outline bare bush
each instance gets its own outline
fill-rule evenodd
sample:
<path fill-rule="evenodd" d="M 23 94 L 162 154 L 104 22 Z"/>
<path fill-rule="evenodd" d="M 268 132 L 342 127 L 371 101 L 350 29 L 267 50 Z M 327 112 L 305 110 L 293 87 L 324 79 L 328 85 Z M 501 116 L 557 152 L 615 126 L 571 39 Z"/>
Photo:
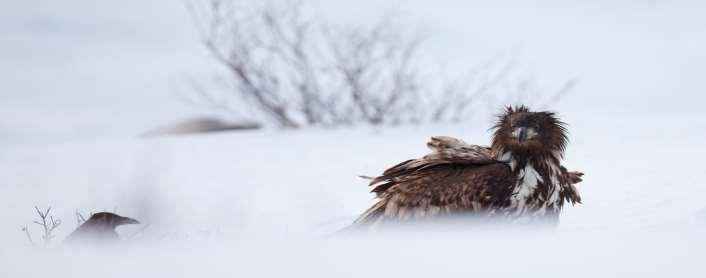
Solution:
<path fill-rule="evenodd" d="M 86 219 L 83 214 L 78 211 L 76 211 L 75 213 L 76 219 L 76 223 L 77 221 L 76 227 L 78 227 L 82 225 L 86 220 Z M 92 214 L 92 212 L 90 216 L 89 214 L 89 219 Z"/>
<path fill-rule="evenodd" d="M 51 214 L 51 207 L 49 207 L 45 210 L 41 210 L 35 205 L 35 210 L 39 218 L 40 219 L 32 222 L 42 227 L 41 241 L 36 243 L 35 242 L 32 237 L 28 226 L 23 226 L 22 230 L 31 244 L 40 244 L 43 246 L 48 246 L 51 242 L 54 237 L 53 233 L 55 229 L 59 227 L 62 223 L 60 219 L 55 219 Z"/>
<path fill-rule="evenodd" d="M 207 49 L 226 70 L 227 76 L 223 79 L 228 86 L 226 94 L 238 100 L 258 115 L 252 117 L 262 117 L 282 127 L 317 126 L 336 126 L 363 122 L 375 125 L 386 124 L 456 121 L 465 118 L 478 100 L 492 88 L 501 83 L 512 69 L 512 63 L 482 67 L 458 77 L 432 75 L 422 61 L 420 52 L 423 39 L 418 33 L 399 28 L 390 20 L 384 19 L 377 24 L 361 26 L 345 26 L 328 23 L 313 16 L 300 2 L 288 2 L 285 6 L 241 1 L 206 0 L 199 2 L 189 2 L 189 7 Z M 221 93 L 208 92 L 201 86 L 195 86 L 200 102 L 221 109 L 234 109 Z"/>

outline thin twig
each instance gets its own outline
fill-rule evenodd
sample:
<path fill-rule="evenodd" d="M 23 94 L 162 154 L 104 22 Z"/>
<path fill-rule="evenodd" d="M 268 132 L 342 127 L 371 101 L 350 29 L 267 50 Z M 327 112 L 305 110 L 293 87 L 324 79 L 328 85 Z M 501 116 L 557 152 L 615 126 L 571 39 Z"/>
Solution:
<path fill-rule="evenodd" d="M 25 226 L 21 228 L 23 229 L 22 230 L 25 234 L 27 238 L 31 245 L 35 245 L 35 244 L 32 238 L 28 228 L 29 227 Z"/>

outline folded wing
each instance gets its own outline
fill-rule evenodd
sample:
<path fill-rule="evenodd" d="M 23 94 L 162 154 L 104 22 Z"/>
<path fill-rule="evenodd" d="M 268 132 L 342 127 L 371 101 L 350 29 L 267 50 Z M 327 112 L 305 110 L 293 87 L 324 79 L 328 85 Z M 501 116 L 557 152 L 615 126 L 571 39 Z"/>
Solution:
<path fill-rule="evenodd" d="M 354 225 L 370 225 L 390 221 L 402 221 L 462 212 L 492 211 L 494 208 L 503 207 L 512 189 L 513 180 L 509 167 L 491 156 L 489 148 L 468 144 L 452 137 L 433 137 L 427 145 L 433 152 L 419 159 L 407 160 L 388 169 L 380 176 L 373 178 L 370 185 L 380 200 L 357 219 Z"/>

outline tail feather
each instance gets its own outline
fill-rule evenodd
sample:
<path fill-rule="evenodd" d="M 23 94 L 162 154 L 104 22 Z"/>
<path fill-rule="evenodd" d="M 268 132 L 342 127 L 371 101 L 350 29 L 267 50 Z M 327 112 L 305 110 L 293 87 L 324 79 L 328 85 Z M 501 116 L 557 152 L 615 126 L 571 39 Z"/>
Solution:
<path fill-rule="evenodd" d="M 384 214 L 385 209 L 387 201 L 384 199 L 379 201 L 366 211 L 353 222 L 353 226 L 366 226 L 371 225 L 378 221 Z"/>

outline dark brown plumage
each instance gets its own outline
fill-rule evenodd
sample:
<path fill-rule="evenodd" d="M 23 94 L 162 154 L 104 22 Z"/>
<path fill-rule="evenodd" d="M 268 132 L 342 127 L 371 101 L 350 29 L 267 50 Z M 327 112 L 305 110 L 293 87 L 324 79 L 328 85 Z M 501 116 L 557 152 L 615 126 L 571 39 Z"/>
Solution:
<path fill-rule="evenodd" d="M 69 243 L 75 243 L 79 242 L 84 243 L 110 243 L 118 241 L 119 237 L 115 229 L 117 226 L 129 224 L 139 224 L 139 221 L 131 218 L 120 216 L 116 214 L 108 212 L 100 212 L 94 214 L 66 238 L 64 242 Z"/>
<path fill-rule="evenodd" d="M 568 140 L 565 125 L 552 112 L 532 112 L 526 106 L 507 107 L 494 126 L 495 131 L 490 147 L 469 145 L 460 140 L 448 137 L 433 137 L 427 145 L 434 152 L 419 159 L 407 160 L 390 168 L 370 182 L 378 201 L 354 222 L 353 227 L 373 227 L 388 223 L 398 223 L 441 218 L 445 216 L 470 215 L 477 217 L 497 217 L 515 222 L 536 219 L 556 221 L 559 213 L 565 202 L 580 203 L 580 196 L 573 184 L 580 182 L 582 173 L 568 171 L 560 164 Z"/>

